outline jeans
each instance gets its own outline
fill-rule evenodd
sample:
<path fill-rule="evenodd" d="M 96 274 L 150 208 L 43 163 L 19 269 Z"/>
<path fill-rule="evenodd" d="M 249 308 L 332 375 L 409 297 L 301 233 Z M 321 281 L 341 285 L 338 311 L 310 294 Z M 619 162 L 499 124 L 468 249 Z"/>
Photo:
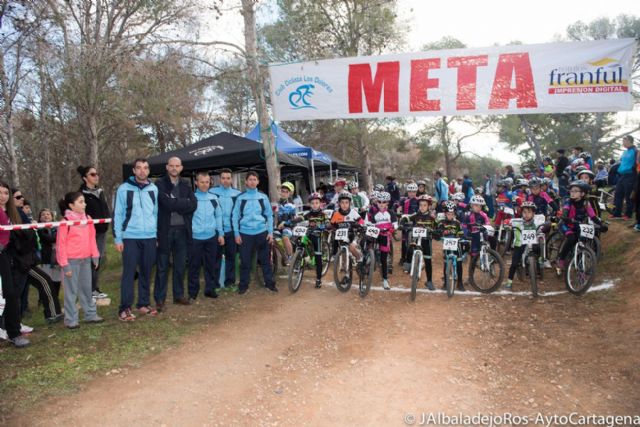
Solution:
<path fill-rule="evenodd" d="M 636 175 L 632 173 L 627 174 L 623 174 L 619 176 L 615 191 L 614 202 L 615 207 L 614 212 L 614 216 L 618 216 L 622 215 L 623 207 L 623 201 L 625 205 L 624 215 L 630 217 L 632 216 L 633 206 L 631 200 L 631 195 L 635 185 Z"/>
<path fill-rule="evenodd" d="M 242 243 L 239 248 L 240 254 L 240 278 L 239 289 L 243 290 L 248 288 L 253 254 L 257 252 L 257 258 L 263 271 L 264 283 L 265 286 L 274 286 L 272 266 L 269 260 L 269 245 L 267 241 L 267 231 L 256 235 L 249 235 L 241 233 Z"/>
<path fill-rule="evenodd" d="M 218 245 L 216 236 L 206 240 L 201 240 L 193 239 L 189 249 L 189 263 L 188 286 L 189 297 L 195 299 L 199 293 L 200 285 L 200 270 L 204 266 L 205 288 L 205 294 L 213 293 L 217 287 L 214 281 L 214 265 L 218 249 Z"/>
<path fill-rule="evenodd" d="M 121 280 L 121 300 L 119 311 L 131 308 L 134 298 L 134 282 L 136 271 L 138 271 L 138 301 L 137 308 L 150 305 L 150 281 L 151 271 L 156 260 L 156 256 L 157 242 L 155 238 L 150 239 L 123 239 L 124 248 L 122 255 L 123 270 Z"/>
<path fill-rule="evenodd" d="M 154 291 L 154 298 L 157 303 L 164 303 L 166 299 L 168 279 L 168 275 L 171 257 L 173 261 L 172 288 L 174 301 L 184 297 L 184 277 L 186 268 L 187 256 L 187 242 L 188 238 L 186 228 L 182 227 L 177 228 L 171 227 L 169 230 L 168 247 L 157 251 L 157 260 Z"/>
<path fill-rule="evenodd" d="M 227 232 L 224 237 L 225 239 L 225 245 L 223 246 L 218 245 L 214 267 L 214 285 L 217 289 L 219 286 L 219 281 L 222 257 L 224 254 L 225 260 L 225 278 L 224 283 L 225 287 L 232 286 L 235 284 L 235 277 L 236 257 L 238 249 L 233 232 Z"/>

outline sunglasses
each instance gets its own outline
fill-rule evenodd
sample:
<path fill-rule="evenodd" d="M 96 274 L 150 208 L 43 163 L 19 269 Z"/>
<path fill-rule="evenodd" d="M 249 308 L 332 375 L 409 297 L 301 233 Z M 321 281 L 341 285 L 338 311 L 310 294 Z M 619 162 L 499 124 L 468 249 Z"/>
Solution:
<path fill-rule="evenodd" d="M 99 176 L 99 173 L 95 172 L 87 174 L 88 176 L 95 177 Z"/>
<path fill-rule="evenodd" d="M 15 198 L 13 199 L 20 200 L 24 199 L 24 196 L 22 195 L 18 195 L 13 197 Z"/>

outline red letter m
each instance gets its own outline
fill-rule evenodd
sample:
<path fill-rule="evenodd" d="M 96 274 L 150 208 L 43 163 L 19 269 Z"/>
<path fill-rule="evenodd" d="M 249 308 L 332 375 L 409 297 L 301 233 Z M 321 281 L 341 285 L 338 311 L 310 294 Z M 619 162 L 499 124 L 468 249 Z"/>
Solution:
<path fill-rule="evenodd" d="M 384 86 L 384 112 L 398 112 L 398 96 L 399 76 L 400 66 L 398 61 L 391 62 L 381 62 L 377 64 L 377 68 L 375 79 L 372 79 L 371 64 L 350 64 L 349 69 L 348 83 L 349 113 L 363 113 L 362 97 L 363 91 L 365 96 L 368 112 L 379 112 L 381 95 Z"/>

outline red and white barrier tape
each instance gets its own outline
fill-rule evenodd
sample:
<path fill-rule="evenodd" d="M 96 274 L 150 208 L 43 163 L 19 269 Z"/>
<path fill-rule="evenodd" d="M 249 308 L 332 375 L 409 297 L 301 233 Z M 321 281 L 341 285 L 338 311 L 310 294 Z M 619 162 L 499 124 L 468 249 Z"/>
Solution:
<path fill-rule="evenodd" d="M 111 218 L 106 218 L 104 219 L 78 220 L 74 221 L 60 221 L 56 222 L 36 223 L 27 224 L 11 225 L 0 225 L 0 231 L 4 231 L 25 230 L 32 229 L 55 228 L 61 225 L 74 226 L 80 225 L 95 224 L 105 224 L 111 222 Z"/>

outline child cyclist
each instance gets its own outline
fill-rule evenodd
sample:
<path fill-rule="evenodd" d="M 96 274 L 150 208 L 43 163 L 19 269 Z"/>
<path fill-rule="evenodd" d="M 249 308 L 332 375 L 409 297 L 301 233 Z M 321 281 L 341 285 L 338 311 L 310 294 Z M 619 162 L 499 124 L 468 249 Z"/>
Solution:
<path fill-rule="evenodd" d="M 471 238 L 471 249 L 470 254 L 472 258 L 478 256 L 480 248 L 480 233 L 485 233 L 485 231 L 478 226 L 486 226 L 490 225 L 490 220 L 487 215 L 483 210 L 486 203 L 483 197 L 475 195 L 471 198 L 470 203 L 471 209 L 469 213 L 465 216 L 465 220 L 463 226 L 465 229 L 465 235 Z"/>
<path fill-rule="evenodd" d="M 277 210 L 277 230 L 280 231 L 285 248 L 288 261 L 291 258 L 293 251 L 291 240 L 292 234 L 291 228 L 296 214 L 296 206 L 291 202 L 290 197 L 294 194 L 295 186 L 290 182 L 285 182 L 281 185 L 280 192 L 280 198 Z"/>
<path fill-rule="evenodd" d="M 579 224 L 589 218 L 601 227 L 602 232 L 607 231 L 607 225 L 602 222 L 586 199 L 587 195 L 590 190 L 590 185 L 583 181 L 577 180 L 569 184 L 569 196 L 562 209 L 562 213 L 561 217 L 562 221 L 561 229 L 566 236 L 566 240 L 561 249 L 558 262 L 558 268 L 562 269 L 566 268 L 566 258 L 577 242 L 579 235 Z"/>
<path fill-rule="evenodd" d="M 556 203 L 546 192 L 542 190 L 542 180 L 534 176 L 529 182 L 530 193 L 526 197 L 526 201 L 531 202 L 536 206 L 535 214 L 548 216 L 548 210 L 550 206 L 552 210 L 555 213 L 559 208 Z"/>
<path fill-rule="evenodd" d="M 601 210 L 599 204 L 599 195 L 597 187 L 594 185 L 595 175 L 592 171 L 586 168 L 581 168 L 583 169 L 578 169 L 577 176 L 576 174 L 577 179 L 582 181 L 588 184 L 591 190 L 587 193 L 586 198 L 589 203 L 598 217 L 601 217 Z"/>
<path fill-rule="evenodd" d="M 304 220 L 308 221 L 309 227 L 311 229 L 322 229 L 326 226 L 327 220 L 321 205 L 322 197 L 319 193 L 312 193 L 308 198 L 310 209 L 304 216 Z M 323 267 L 322 258 L 321 243 L 322 235 L 313 233 L 308 236 L 313 245 L 316 268 L 316 280 L 315 287 L 320 289 L 321 285 L 322 271 Z"/>
<path fill-rule="evenodd" d="M 338 209 L 333 212 L 330 221 L 331 226 L 333 229 L 344 228 L 350 228 L 353 224 L 362 225 L 364 222 L 356 210 L 351 207 L 352 195 L 345 191 L 338 194 Z M 352 255 L 356 258 L 357 262 L 362 262 L 363 256 L 358 244 L 355 240 L 355 234 L 352 228 L 349 232 L 349 249 Z M 337 253 L 338 242 L 334 240 L 333 254 Z"/>
<path fill-rule="evenodd" d="M 403 215 L 410 215 L 414 213 L 418 210 L 418 201 L 417 197 L 418 185 L 414 183 L 411 183 L 406 186 L 407 192 L 407 197 L 401 200 L 398 209 L 399 213 Z M 401 262 L 406 262 L 405 256 L 407 252 L 407 244 L 408 236 L 407 232 L 403 231 L 402 236 L 402 249 Z"/>
<path fill-rule="evenodd" d="M 390 193 L 385 191 L 378 194 L 378 207 L 377 212 L 367 215 L 366 223 L 374 225 L 381 230 L 378 239 L 380 254 L 380 263 L 382 272 L 383 284 L 384 289 L 389 290 L 390 288 L 388 281 L 388 256 L 391 244 L 391 234 L 397 227 L 397 217 L 395 213 L 388 208 L 391 198 Z"/>
<path fill-rule="evenodd" d="M 512 282 L 518 267 L 521 261 L 522 255 L 525 249 L 525 246 L 522 241 L 522 232 L 526 230 L 536 230 L 537 228 L 534 222 L 534 217 L 536 213 L 537 207 L 535 203 L 531 201 L 524 201 L 521 206 L 522 214 L 522 222 L 520 226 L 514 227 L 514 249 L 512 253 L 512 259 L 508 274 L 508 279 L 503 287 L 508 290 L 512 290 Z"/>
<path fill-rule="evenodd" d="M 418 197 L 418 211 L 408 216 L 403 216 L 402 221 L 411 223 L 415 227 L 425 228 L 433 232 L 436 228 L 436 219 L 430 209 L 433 200 L 431 196 L 425 194 Z M 431 234 L 426 238 L 422 239 L 421 245 L 427 278 L 425 285 L 429 290 L 435 290 L 432 280 L 432 246 L 431 242 L 432 236 Z M 406 271 L 410 270 L 414 247 L 408 244 L 407 253 L 404 259 L 406 260 L 404 270 Z"/>
<path fill-rule="evenodd" d="M 443 207 L 445 214 L 445 219 L 438 224 L 437 231 L 437 235 L 440 237 L 460 238 L 463 234 L 462 226 L 456 215 L 456 202 L 450 201 L 443 202 Z M 464 292 L 463 279 L 463 265 L 462 258 L 458 257 L 456 262 L 457 278 L 457 289 Z M 442 288 L 445 289 L 447 280 L 446 273 L 446 260 L 445 258 L 444 274 L 445 274 Z"/>

